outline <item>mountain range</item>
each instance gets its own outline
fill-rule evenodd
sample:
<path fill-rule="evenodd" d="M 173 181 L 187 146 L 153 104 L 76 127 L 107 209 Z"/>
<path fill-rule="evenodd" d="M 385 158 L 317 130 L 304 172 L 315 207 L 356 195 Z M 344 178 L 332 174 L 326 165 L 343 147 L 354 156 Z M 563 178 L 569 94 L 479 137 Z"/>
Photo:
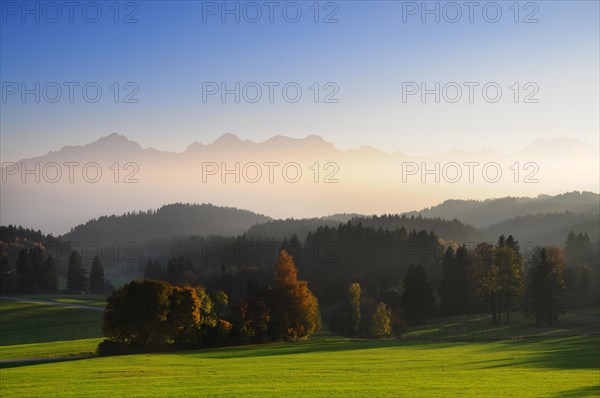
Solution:
<path fill-rule="evenodd" d="M 120 134 L 111 134 L 87 145 L 66 147 L 43 155 L 13 163 L 3 162 L 0 208 L 3 224 L 17 224 L 59 234 L 68 232 L 72 226 L 109 214 L 120 214 L 136 209 L 156 209 L 167 203 L 216 203 L 223 206 L 252 209 L 273 218 L 317 218 L 331 214 L 398 214 L 423 209 L 422 215 L 429 217 L 456 218 L 480 228 L 513 217 L 529 214 L 538 204 L 517 198 L 577 191 L 599 192 L 598 146 L 571 139 L 540 140 L 513 154 L 502 154 L 486 148 L 478 152 L 451 151 L 423 156 L 412 156 L 399 152 L 388 153 L 368 147 L 343 151 L 316 135 L 300 138 L 277 136 L 263 142 L 244 140 L 227 133 L 211 144 L 194 143 L 181 153 L 168 152 L 142 146 Z M 525 210 L 512 214 L 511 206 L 502 211 L 502 201 L 491 206 L 485 199 L 513 197 Z M 588 211 L 583 207 L 569 208 L 542 204 L 536 211 Z M 475 202 L 449 202 L 438 208 L 434 206 L 450 198 Z"/>

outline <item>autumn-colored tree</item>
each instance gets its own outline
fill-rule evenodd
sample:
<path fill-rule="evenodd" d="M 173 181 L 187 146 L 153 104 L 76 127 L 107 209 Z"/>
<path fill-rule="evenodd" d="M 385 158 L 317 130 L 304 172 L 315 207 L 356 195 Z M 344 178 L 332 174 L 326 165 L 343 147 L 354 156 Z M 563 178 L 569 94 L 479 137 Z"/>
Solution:
<path fill-rule="evenodd" d="M 514 305 L 517 304 L 523 290 L 523 281 L 522 276 L 524 263 L 519 251 L 518 244 L 513 238 L 511 234 L 506 240 L 500 239 L 498 245 L 496 246 L 494 256 L 496 269 L 493 272 L 497 272 L 498 292 L 501 296 L 505 311 L 506 317 L 506 322 L 510 322 L 510 312 Z"/>
<path fill-rule="evenodd" d="M 320 326 L 320 317 L 318 303 L 316 298 L 309 289 L 307 282 L 297 279 L 297 269 L 292 258 L 286 251 L 282 249 L 274 274 L 273 300 L 271 304 L 272 315 L 270 327 L 274 339 L 303 340 L 311 336 Z"/>
<path fill-rule="evenodd" d="M 269 329 L 271 325 L 271 311 L 270 304 L 273 300 L 273 293 L 271 289 L 265 287 L 260 289 L 252 286 L 248 286 L 245 299 L 243 301 L 232 306 L 231 317 L 233 325 L 231 333 L 233 343 L 242 344 L 252 342 L 261 342 L 270 340 L 272 338 L 269 333 Z"/>
<path fill-rule="evenodd" d="M 557 320 L 559 315 L 563 309 L 563 301 L 566 293 L 565 284 L 565 269 L 566 261 L 563 252 L 558 248 L 553 246 L 540 248 L 534 253 L 528 263 L 528 267 L 526 279 L 525 300 L 525 312 L 534 315 L 538 325 L 543 322 L 545 322 L 550 325 Z"/>
<path fill-rule="evenodd" d="M 167 319 L 168 325 L 171 329 L 170 334 L 174 342 L 180 344 L 196 344 L 198 336 L 197 329 L 201 322 L 201 303 L 196 290 L 190 287 L 173 287 L 172 291 L 169 297 L 169 310 Z"/>
<path fill-rule="evenodd" d="M 204 287 L 200 286 L 195 287 L 196 294 L 198 298 L 200 306 L 200 314 L 201 318 L 200 325 L 201 328 L 212 328 L 216 326 L 217 322 L 217 315 L 215 312 L 214 305 L 210 295 L 207 292 Z"/>
<path fill-rule="evenodd" d="M 154 280 L 142 281 L 136 280 L 125 285 L 110 296 L 103 318 L 103 332 L 108 339 L 102 342 L 98 348 L 99 353 L 104 354 L 126 353 L 162 347 L 173 344 L 180 347 L 194 347 L 228 343 L 233 325 L 229 322 L 218 317 L 214 310 L 212 300 L 203 287 L 173 286 L 167 282 Z"/>
<path fill-rule="evenodd" d="M 349 301 L 351 312 L 352 331 L 356 337 L 359 334 L 361 319 L 361 306 L 360 302 L 361 294 L 361 288 L 359 283 L 355 282 L 350 285 L 348 290 L 349 296 Z"/>
<path fill-rule="evenodd" d="M 125 344 L 138 345 L 160 345 L 168 343 L 171 339 L 173 330 L 168 321 L 171 308 L 171 295 L 174 289 L 169 283 L 157 281 L 141 281 L 135 280 L 125 285 L 120 289 L 116 291 L 107 299 L 108 303 L 103 315 L 103 333 L 111 341 Z"/>
<path fill-rule="evenodd" d="M 227 309 L 229 304 L 229 298 L 227 294 L 223 291 L 219 290 L 210 295 L 213 303 L 214 311 L 219 318 L 223 317 L 227 313 Z"/>
<path fill-rule="evenodd" d="M 380 302 L 377 306 L 375 311 L 372 317 L 371 326 L 371 333 L 373 337 L 377 338 L 381 338 L 386 337 L 390 335 L 392 331 L 391 324 L 391 314 L 384 303 Z"/>
<path fill-rule="evenodd" d="M 473 256 L 474 272 L 473 278 L 476 282 L 475 290 L 477 295 L 488 307 L 494 323 L 500 322 L 499 316 L 498 302 L 500 294 L 500 273 L 495 261 L 495 248 L 493 244 L 485 242 L 478 245 L 474 250 Z"/>

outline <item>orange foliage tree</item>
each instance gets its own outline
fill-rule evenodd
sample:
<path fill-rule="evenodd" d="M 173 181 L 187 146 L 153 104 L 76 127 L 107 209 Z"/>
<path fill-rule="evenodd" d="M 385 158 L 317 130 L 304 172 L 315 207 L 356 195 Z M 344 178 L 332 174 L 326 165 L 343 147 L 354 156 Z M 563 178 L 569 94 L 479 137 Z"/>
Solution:
<path fill-rule="evenodd" d="M 271 324 L 271 333 L 275 339 L 296 340 L 304 340 L 308 338 L 319 329 L 321 323 L 318 302 L 316 298 L 310 290 L 306 281 L 298 280 L 297 276 L 298 272 L 292 258 L 286 251 L 282 249 L 274 274 L 274 282 Z"/>

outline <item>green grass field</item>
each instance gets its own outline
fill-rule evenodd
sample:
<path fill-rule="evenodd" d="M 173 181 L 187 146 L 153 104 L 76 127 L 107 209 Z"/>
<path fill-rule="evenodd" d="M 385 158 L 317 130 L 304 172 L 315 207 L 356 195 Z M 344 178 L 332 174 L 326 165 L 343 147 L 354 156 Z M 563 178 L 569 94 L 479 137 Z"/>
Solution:
<path fill-rule="evenodd" d="M 551 397 L 598 396 L 600 389 L 598 367 L 599 337 L 568 337 L 531 342 L 507 341 L 488 343 L 430 343 L 422 344 L 394 342 L 354 341 L 347 340 L 237 347 L 189 352 L 85 359 L 55 363 L 29 364 L 0 369 L 2 395 L 13 397 L 32 396 L 90 397 L 121 396 L 239 396 L 268 397 L 331 396 L 348 397 L 407 396 L 447 397 L 452 396 L 481 397 Z"/>
<path fill-rule="evenodd" d="M 98 344 L 104 339 L 101 338 L 92 338 L 88 339 L 81 339 L 40 343 L 21 344 L 0 346 L 0 360 L 14 360 L 38 358 L 57 358 L 77 356 L 89 356 L 94 355 Z"/>
<path fill-rule="evenodd" d="M 101 326 L 102 312 L 66 306 L 55 306 L 26 301 L 12 301 L 0 300 L 0 359 L 2 359 L 2 353 L 4 346 L 18 344 L 39 343 L 53 341 L 68 341 L 88 338 L 101 337 Z M 71 300 L 70 304 L 82 304 L 96 307 L 104 304 L 96 298 L 86 299 L 66 297 L 58 297 L 48 301 L 67 303 L 63 300 Z M 40 299 L 40 296 L 35 296 L 35 299 Z"/>
<path fill-rule="evenodd" d="M 519 314 L 514 315 L 514 325 L 489 328 L 492 332 L 479 333 L 475 326 L 488 323 L 485 315 L 440 319 L 416 330 L 408 330 L 403 339 L 382 341 L 341 339 L 321 333 L 312 341 L 304 343 L 282 343 L 180 352 L 109 357 L 94 357 L 95 347 L 101 339 L 81 333 L 67 338 L 59 334 L 31 334 L 31 340 L 22 342 L 14 329 L 9 328 L 8 338 L 1 342 L 0 359 L 7 362 L 0 364 L 0 395 L 10 397 L 44 396 L 49 397 L 189 396 L 314 397 L 333 396 L 344 397 L 415 396 L 432 397 L 598 397 L 600 393 L 600 338 L 598 334 L 599 310 L 563 314 L 561 323 L 554 328 L 535 328 Z M 0 321 L 3 327 L 24 322 L 52 330 L 58 325 L 68 329 L 81 329 L 82 325 L 95 325 L 99 329 L 102 312 L 36 303 L 0 301 Z M 101 306 L 103 301 L 96 297 L 37 296 L 33 298 L 57 302 Z M 30 358 L 42 359 L 35 362 L 13 361 Z M 55 358 L 57 362 L 43 362 L 43 358 Z"/>

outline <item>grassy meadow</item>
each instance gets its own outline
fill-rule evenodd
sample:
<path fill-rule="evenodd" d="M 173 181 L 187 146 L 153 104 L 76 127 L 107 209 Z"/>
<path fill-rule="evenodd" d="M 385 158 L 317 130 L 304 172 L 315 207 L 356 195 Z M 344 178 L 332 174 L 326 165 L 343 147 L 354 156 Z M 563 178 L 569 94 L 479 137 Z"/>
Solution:
<path fill-rule="evenodd" d="M 72 304 L 103 308 L 104 302 L 100 297 L 70 296 L 51 297 L 45 296 L 26 296 L 22 301 L 0 300 L 0 359 L 4 359 L 3 352 L 6 346 L 19 345 L 57 341 L 72 341 L 82 339 L 102 337 L 101 328 L 102 311 L 95 311 L 88 309 L 67 306 L 63 304 Z M 33 301 L 26 301 L 30 299 L 47 301 L 58 305 L 51 305 Z"/>
<path fill-rule="evenodd" d="M 108 357 L 95 357 L 94 352 L 100 337 L 85 335 L 83 326 L 100 325 L 101 312 L 69 307 L 49 305 L 24 301 L 17 302 L 0 300 L 0 320 L 8 332 L 0 347 L 0 379 L 2 396 L 18 397 L 39 396 L 49 397 L 184 396 L 319 397 L 328 396 L 351 397 L 377 396 L 478 397 L 597 397 L 600 393 L 600 336 L 596 333 L 600 312 L 596 309 L 563 315 L 561 324 L 553 328 L 535 328 L 519 315 L 514 314 L 514 324 L 479 333 L 476 326 L 489 321 L 484 315 L 443 319 L 414 330 L 407 329 L 402 339 L 381 341 L 342 339 L 322 333 L 307 343 L 281 343 L 179 352 Z M 67 336 L 56 333 L 26 333 L 24 342 L 16 327 L 20 322 L 56 329 L 59 324 L 64 330 L 75 329 L 80 332 Z M 39 299 L 87 305 L 101 305 L 102 301 L 95 297 L 35 297 Z M 15 360 L 39 358 L 33 362 Z M 44 358 L 55 358 L 54 362 L 44 362 Z"/>

